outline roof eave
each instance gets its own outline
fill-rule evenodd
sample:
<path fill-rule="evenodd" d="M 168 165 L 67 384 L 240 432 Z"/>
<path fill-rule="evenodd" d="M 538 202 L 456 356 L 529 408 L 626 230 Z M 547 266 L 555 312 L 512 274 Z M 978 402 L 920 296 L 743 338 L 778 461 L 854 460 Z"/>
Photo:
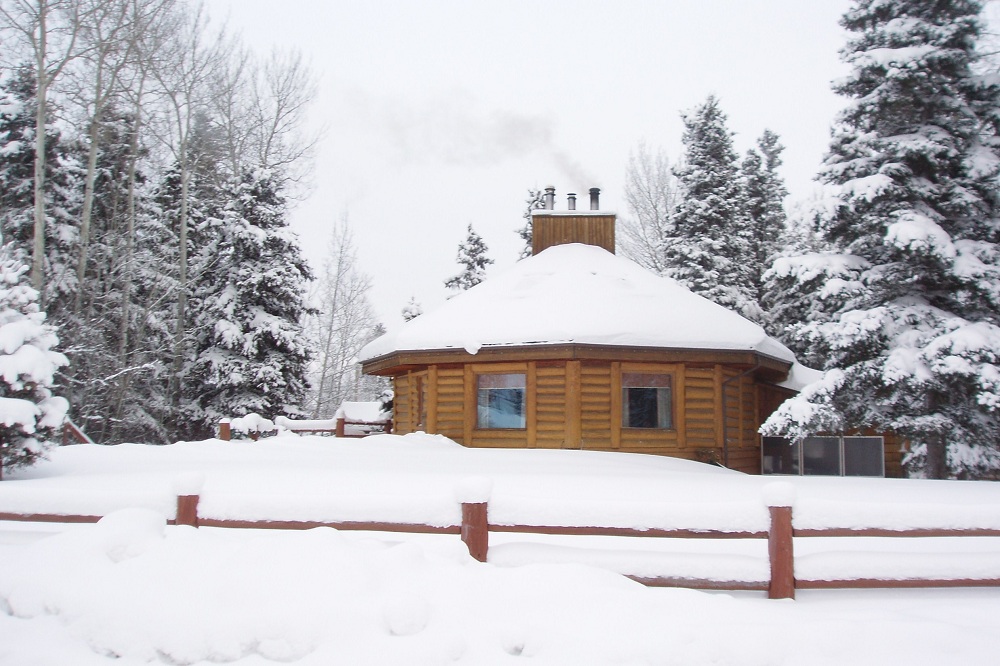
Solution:
<path fill-rule="evenodd" d="M 788 375 L 792 362 L 773 357 L 756 350 L 673 348 L 637 346 L 620 346 L 574 343 L 528 345 L 498 345 L 484 346 L 474 355 L 462 348 L 451 348 L 424 350 L 397 350 L 362 362 L 362 371 L 366 374 L 389 376 L 401 374 L 413 369 L 431 365 L 521 361 L 592 360 L 609 361 L 712 363 L 722 363 L 757 368 L 761 375 L 773 381 L 781 381 Z"/>

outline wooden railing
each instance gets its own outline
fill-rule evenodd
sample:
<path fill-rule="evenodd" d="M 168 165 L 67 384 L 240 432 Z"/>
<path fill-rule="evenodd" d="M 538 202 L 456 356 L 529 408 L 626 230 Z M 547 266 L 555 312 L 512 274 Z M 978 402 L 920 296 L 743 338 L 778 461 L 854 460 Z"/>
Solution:
<path fill-rule="evenodd" d="M 392 434 L 392 419 L 372 421 L 350 420 L 340 418 L 323 422 L 312 421 L 298 422 L 291 419 L 284 418 L 282 419 L 275 419 L 275 423 L 288 430 L 301 434 L 332 434 L 340 438 L 361 438 L 374 434 Z M 231 441 L 232 435 L 231 420 L 224 419 L 219 422 L 218 431 L 218 438 L 224 441 Z M 352 426 L 368 430 L 359 434 L 348 433 L 347 426 Z M 266 432 L 254 431 L 246 434 L 252 439 L 256 440 L 262 435 L 269 434 Z"/>
<path fill-rule="evenodd" d="M 95 443 L 85 432 L 68 418 L 63 422 L 62 435 L 62 445 L 75 444 L 93 444 Z"/>
<path fill-rule="evenodd" d="M 301 530 L 322 527 L 351 530 L 459 535 L 468 548 L 471 556 L 484 563 L 488 558 L 490 532 L 554 535 L 716 539 L 767 539 L 770 577 L 766 580 L 722 580 L 685 577 L 649 577 L 629 575 L 632 579 L 649 586 L 683 587 L 697 589 L 766 591 L 771 599 L 794 598 L 796 589 L 971 587 L 1000 587 L 1000 578 L 901 578 L 897 579 L 851 578 L 831 580 L 802 579 L 795 577 L 794 538 L 823 537 L 899 537 L 903 538 L 950 537 L 1000 537 L 1000 529 L 913 529 L 895 530 L 880 528 L 856 529 L 795 529 L 792 506 L 769 506 L 770 524 L 768 531 L 729 531 L 706 529 L 646 529 L 605 526 L 577 526 L 490 524 L 488 502 L 461 502 L 461 524 L 446 526 L 368 521 L 339 522 L 283 520 L 245 520 L 199 515 L 200 495 L 179 495 L 176 513 L 170 524 L 222 528 L 287 529 Z M 0 520 L 76 523 L 98 522 L 100 516 L 88 515 L 24 514 L 0 512 Z"/>

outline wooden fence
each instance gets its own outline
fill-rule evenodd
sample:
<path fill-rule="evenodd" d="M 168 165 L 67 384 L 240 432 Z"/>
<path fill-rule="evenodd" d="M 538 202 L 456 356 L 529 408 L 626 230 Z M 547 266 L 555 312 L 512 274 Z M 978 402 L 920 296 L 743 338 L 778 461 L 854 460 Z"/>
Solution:
<path fill-rule="evenodd" d="M 199 515 L 200 495 L 182 495 L 177 497 L 176 517 L 169 524 L 199 527 L 272 529 L 307 529 L 322 527 L 350 530 L 459 535 L 468 548 L 471 556 L 484 563 L 488 559 L 489 533 L 496 532 L 552 535 L 719 539 L 767 539 L 770 570 L 769 580 L 733 581 L 679 577 L 629 577 L 648 586 L 681 587 L 697 589 L 766 591 L 771 599 L 795 598 L 795 589 L 975 587 L 1000 587 L 1000 578 L 979 578 L 932 579 L 926 578 L 887 579 L 860 578 L 855 579 L 817 580 L 796 578 L 794 571 L 794 538 L 821 537 L 889 537 L 912 538 L 941 537 L 1000 537 L 1000 529 L 916 529 L 894 530 L 879 528 L 851 529 L 832 528 L 816 529 L 795 529 L 792 506 L 769 506 L 770 524 L 768 531 L 734 531 L 687 529 L 645 529 L 614 527 L 593 527 L 489 524 L 487 502 L 461 503 L 462 524 L 449 526 L 358 521 L 344 522 L 222 519 Z M 18 514 L 0 512 L 0 520 L 75 523 L 97 522 L 101 517 L 90 515 Z"/>

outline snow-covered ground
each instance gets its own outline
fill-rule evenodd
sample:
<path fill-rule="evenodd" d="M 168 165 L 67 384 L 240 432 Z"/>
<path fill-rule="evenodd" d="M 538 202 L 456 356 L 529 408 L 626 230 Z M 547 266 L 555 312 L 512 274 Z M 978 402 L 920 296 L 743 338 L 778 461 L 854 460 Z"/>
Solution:
<path fill-rule="evenodd" d="M 304 531 L 235 530 L 165 526 L 176 490 L 201 484 L 201 514 L 216 517 L 458 523 L 456 493 L 473 475 L 491 480 L 490 519 L 494 523 L 765 529 L 764 486 L 775 481 L 664 458 L 593 452 L 471 450 L 442 438 L 417 434 L 352 440 L 288 436 L 253 442 L 191 442 L 170 446 L 66 447 L 52 451 L 51 460 L 0 481 L 0 511 L 112 514 L 96 525 L 0 524 L 0 665 L 166 664 L 495 664 L 522 658 L 545 664 L 992 664 L 1000 650 L 1000 589 L 798 591 L 797 601 L 769 601 L 760 593 L 715 593 L 644 587 L 613 572 L 754 579 L 768 576 L 764 540 L 713 541 L 647 538 L 557 537 L 491 533 L 490 562 L 473 561 L 457 536 L 343 532 L 327 528 Z M 798 526 L 1000 527 L 1000 483 L 808 478 L 793 479 Z M 796 539 L 797 573 L 804 577 L 951 575 L 1000 577 L 1000 539 L 862 539 Z"/>

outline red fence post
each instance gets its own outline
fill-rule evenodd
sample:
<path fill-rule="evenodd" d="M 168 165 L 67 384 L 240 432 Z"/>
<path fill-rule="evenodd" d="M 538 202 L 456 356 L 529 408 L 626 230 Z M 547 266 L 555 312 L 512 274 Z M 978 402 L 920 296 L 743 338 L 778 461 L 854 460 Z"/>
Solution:
<path fill-rule="evenodd" d="M 484 502 L 467 503 L 462 502 L 462 511 L 461 540 L 465 542 L 472 557 L 481 562 L 486 562 L 488 550 L 488 504 Z"/>
<path fill-rule="evenodd" d="M 225 441 L 230 441 L 231 437 L 231 427 L 229 419 L 222 419 L 219 423 L 219 439 Z"/>
<path fill-rule="evenodd" d="M 792 506 L 770 506 L 770 528 L 768 534 L 768 547 L 770 566 L 770 580 L 768 594 L 768 599 L 795 599 L 795 593 L 792 512 Z"/>
<path fill-rule="evenodd" d="M 196 527 L 198 526 L 198 506 L 200 499 L 200 495 L 178 495 L 177 500 L 177 509 L 175 523 L 177 525 L 186 525 Z"/>
<path fill-rule="evenodd" d="M 345 418 L 337 418 L 336 421 L 335 433 L 335 437 L 340 438 L 345 437 Z"/>

